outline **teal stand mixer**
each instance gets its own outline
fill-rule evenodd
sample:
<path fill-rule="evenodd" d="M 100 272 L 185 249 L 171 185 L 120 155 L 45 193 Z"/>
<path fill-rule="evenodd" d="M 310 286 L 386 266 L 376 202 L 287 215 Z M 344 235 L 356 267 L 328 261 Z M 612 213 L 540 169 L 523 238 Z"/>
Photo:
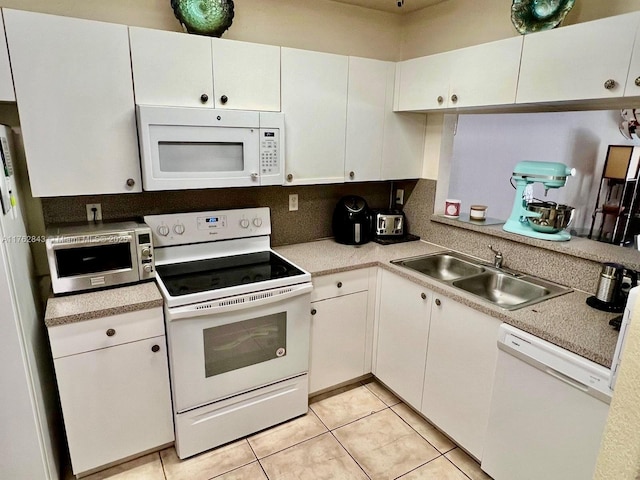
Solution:
<path fill-rule="evenodd" d="M 560 188 L 566 185 L 567 177 L 575 175 L 575 171 L 562 163 L 548 162 L 524 161 L 515 165 L 511 179 L 515 181 L 516 193 L 512 212 L 502 229 L 506 231 L 535 238 L 554 241 L 570 241 L 571 235 L 564 230 L 570 223 L 573 217 L 574 209 L 565 205 L 559 205 L 553 202 L 534 201 L 532 184 L 541 183 L 545 190 L 545 196 L 550 188 Z"/>

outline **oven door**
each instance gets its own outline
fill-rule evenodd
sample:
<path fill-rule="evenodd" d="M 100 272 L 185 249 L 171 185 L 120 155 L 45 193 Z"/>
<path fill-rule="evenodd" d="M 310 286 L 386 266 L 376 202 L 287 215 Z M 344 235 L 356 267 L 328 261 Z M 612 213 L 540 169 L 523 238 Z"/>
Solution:
<path fill-rule="evenodd" d="M 231 396 L 267 385 L 308 371 L 310 323 L 310 299 L 311 283 L 226 298 L 207 303 L 173 308 L 165 307 L 175 413 L 180 413 Z"/>
<path fill-rule="evenodd" d="M 259 112 L 215 112 L 210 109 L 188 109 L 148 107 L 138 106 L 138 117 L 144 190 L 188 189 L 245 186 L 260 186 L 259 160 L 260 156 Z"/>

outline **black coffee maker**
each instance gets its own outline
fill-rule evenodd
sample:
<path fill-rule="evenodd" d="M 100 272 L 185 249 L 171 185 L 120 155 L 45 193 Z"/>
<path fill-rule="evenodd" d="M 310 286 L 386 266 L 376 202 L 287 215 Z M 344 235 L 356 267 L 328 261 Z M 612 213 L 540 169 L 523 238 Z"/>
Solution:
<path fill-rule="evenodd" d="M 603 263 L 596 294 L 587 299 L 587 304 L 592 307 L 604 311 L 614 313 L 619 313 L 623 311 L 628 297 L 629 290 L 637 285 L 638 279 L 637 272 L 626 268 L 623 265 L 615 263 Z"/>
<path fill-rule="evenodd" d="M 339 243 L 350 245 L 360 245 L 369 242 L 372 238 L 372 214 L 366 202 L 362 197 L 350 195 L 341 198 L 337 204 L 333 214 L 332 227 L 335 240 Z"/>

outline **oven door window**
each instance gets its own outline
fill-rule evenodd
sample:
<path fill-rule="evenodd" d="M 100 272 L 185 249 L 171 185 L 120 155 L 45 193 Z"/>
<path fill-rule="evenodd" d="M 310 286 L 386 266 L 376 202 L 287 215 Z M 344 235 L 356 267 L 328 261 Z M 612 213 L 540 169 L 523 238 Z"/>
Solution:
<path fill-rule="evenodd" d="M 203 330 L 205 369 L 205 376 L 210 377 L 264 362 L 286 355 L 286 332 L 287 316 L 286 311 L 274 314 L 209 328 Z"/>
<path fill-rule="evenodd" d="M 115 243 L 86 247 L 57 249 L 55 252 L 57 271 L 60 278 L 82 275 L 88 275 L 110 271 L 115 271 L 128 270 L 132 269 L 132 259 L 131 244 L 128 242 Z"/>

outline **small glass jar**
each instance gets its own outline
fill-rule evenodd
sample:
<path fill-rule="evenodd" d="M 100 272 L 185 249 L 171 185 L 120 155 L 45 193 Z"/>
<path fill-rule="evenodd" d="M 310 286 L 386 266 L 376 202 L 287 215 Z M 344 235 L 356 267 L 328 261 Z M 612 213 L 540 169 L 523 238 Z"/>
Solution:
<path fill-rule="evenodd" d="M 481 221 L 486 220 L 486 216 L 487 206 L 483 205 L 471 205 L 470 208 L 470 219 L 472 220 Z"/>

